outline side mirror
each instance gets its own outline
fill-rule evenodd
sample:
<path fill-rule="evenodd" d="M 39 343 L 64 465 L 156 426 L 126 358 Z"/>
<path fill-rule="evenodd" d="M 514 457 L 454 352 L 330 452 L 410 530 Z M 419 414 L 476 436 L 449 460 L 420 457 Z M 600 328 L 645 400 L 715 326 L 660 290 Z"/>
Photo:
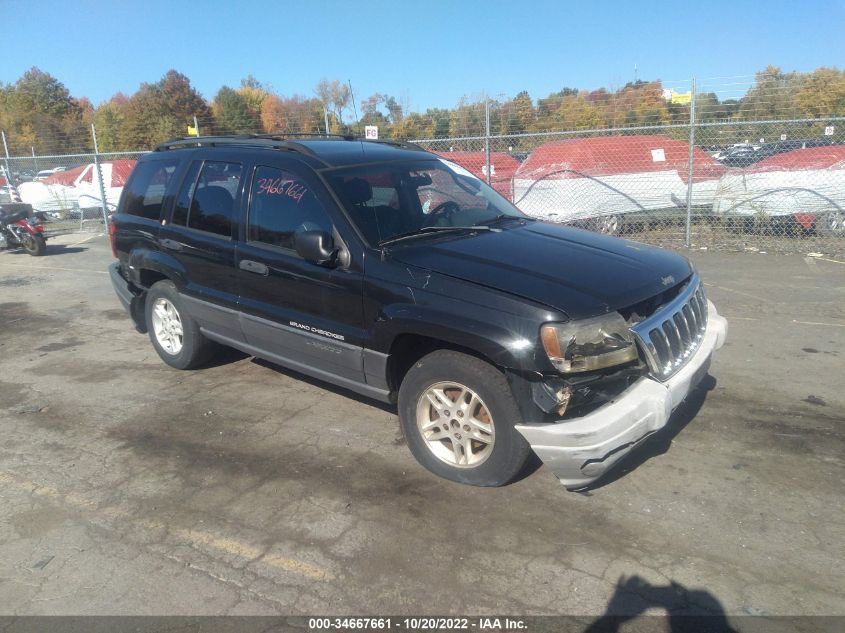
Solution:
<path fill-rule="evenodd" d="M 305 231 L 297 232 L 294 237 L 295 250 L 303 259 L 319 265 L 333 265 L 335 261 L 338 250 L 334 247 L 333 240 L 330 234 L 324 231 L 316 230 L 307 230 Z"/>

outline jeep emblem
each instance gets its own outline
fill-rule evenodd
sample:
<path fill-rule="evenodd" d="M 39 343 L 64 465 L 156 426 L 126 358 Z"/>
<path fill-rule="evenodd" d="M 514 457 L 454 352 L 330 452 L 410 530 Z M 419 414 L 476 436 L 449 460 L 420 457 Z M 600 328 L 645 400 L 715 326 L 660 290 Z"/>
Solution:
<path fill-rule="evenodd" d="M 669 276 L 662 277 L 661 280 L 662 285 L 667 286 L 669 286 L 675 283 L 675 278 L 671 275 L 667 275 Z"/>

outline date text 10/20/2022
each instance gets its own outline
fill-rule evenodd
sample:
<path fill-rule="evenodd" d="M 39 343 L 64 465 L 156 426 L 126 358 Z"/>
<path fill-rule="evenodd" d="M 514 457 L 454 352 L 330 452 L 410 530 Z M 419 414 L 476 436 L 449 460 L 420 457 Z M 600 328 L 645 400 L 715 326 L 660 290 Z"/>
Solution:
<path fill-rule="evenodd" d="M 381 617 L 368 618 L 364 617 L 343 617 L 341 618 L 310 618 L 308 622 L 308 631 L 321 631 L 325 630 L 352 631 L 406 630 L 412 631 L 461 630 L 501 631 L 527 631 L 526 623 L 522 620 L 511 618 L 485 617 L 470 618 L 460 617 L 405 617 L 401 618 Z"/>

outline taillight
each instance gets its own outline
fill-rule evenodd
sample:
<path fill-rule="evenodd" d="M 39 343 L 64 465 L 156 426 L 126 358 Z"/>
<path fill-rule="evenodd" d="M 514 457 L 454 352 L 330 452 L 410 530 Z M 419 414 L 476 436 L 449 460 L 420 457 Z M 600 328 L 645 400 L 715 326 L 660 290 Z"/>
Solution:
<path fill-rule="evenodd" d="M 117 258 L 118 256 L 116 240 L 115 236 L 116 232 L 116 225 L 112 220 L 109 224 L 108 232 L 109 230 L 109 238 L 112 252 L 114 257 Z"/>

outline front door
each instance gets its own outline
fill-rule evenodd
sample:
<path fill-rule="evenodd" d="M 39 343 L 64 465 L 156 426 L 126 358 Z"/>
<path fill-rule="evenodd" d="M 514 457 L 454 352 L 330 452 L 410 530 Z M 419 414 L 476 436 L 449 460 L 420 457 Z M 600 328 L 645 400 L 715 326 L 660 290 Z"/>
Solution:
<path fill-rule="evenodd" d="M 363 275 L 351 267 L 326 267 L 303 260 L 294 249 L 294 236 L 298 231 L 321 230 L 331 233 L 334 225 L 332 218 L 333 202 L 318 179 L 295 162 L 279 160 L 270 165 L 257 165 L 252 171 L 244 240 L 238 248 L 236 273 L 238 279 L 242 329 L 249 345 L 258 354 L 302 372 L 343 384 L 364 382 L 362 348 L 364 335 L 362 301 Z"/>

